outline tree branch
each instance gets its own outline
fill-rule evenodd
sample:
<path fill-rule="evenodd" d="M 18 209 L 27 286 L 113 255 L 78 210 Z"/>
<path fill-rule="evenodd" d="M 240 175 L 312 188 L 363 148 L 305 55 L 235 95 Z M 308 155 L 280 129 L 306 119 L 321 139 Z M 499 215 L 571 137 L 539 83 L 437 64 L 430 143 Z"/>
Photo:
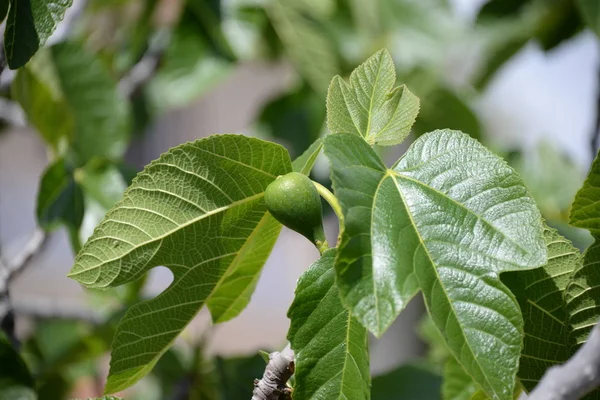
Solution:
<path fill-rule="evenodd" d="M 593 329 L 586 343 L 564 364 L 552 367 L 545 374 L 540 382 L 527 398 L 530 400 L 575 400 L 579 399 L 591 391 L 600 386 L 600 324 L 597 324 Z"/>
<path fill-rule="evenodd" d="M 291 389 L 287 386 L 287 382 L 293 374 L 295 369 L 294 362 L 295 355 L 289 343 L 281 352 L 275 352 L 270 354 L 270 360 L 265 369 L 265 372 L 262 379 L 255 381 L 252 400 L 280 400 L 290 397 Z"/>

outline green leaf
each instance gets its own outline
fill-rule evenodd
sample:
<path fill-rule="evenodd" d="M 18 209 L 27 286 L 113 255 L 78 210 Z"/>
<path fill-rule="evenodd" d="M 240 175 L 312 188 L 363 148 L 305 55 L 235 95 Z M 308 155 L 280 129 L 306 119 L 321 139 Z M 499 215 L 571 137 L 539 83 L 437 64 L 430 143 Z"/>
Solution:
<path fill-rule="evenodd" d="M 478 391 L 478 388 L 471 377 L 469 376 L 455 358 L 452 357 L 448 359 L 445 365 L 444 372 L 444 379 L 442 387 L 443 398 L 446 400 L 471 400 L 472 396 Z"/>
<path fill-rule="evenodd" d="M 229 63 L 215 56 L 205 43 L 197 24 L 186 11 L 179 25 L 175 31 L 173 37 L 164 57 L 164 61 L 146 89 L 153 108 L 159 112 L 164 112 L 170 109 L 185 106 L 229 76 L 233 69 Z"/>
<path fill-rule="evenodd" d="M 377 144 L 387 146 L 395 145 L 403 141 L 409 133 L 419 111 L 419 100 L 404 86 L 394 88 L 396 77 L 394 64 L 390 54 L 385 50 L 381 50 L 355 69 L 352 73 L 348 84 L 339 76 L 334 77 L 329 88 L 327 99 L 327 123 L 330 133 L 353 133 L 362 136 L 370 145 Z"/>
<path fill-rule="evenodd" d="M 57 151 L 62 138 L 70 139 L 73 132 L 74 124 L 73 117 L 63 97 L 52 67 L 52 61 L 47 52 L 40 52 L 27 66 L 19 70 L 12 85 L 12 94 L 22 107 L 30 123 L 35 126 L 44 140 Z"/>
<path fill-rule="evenodd" d="M 449 89 L 443 87 L 439 87 L 428 93 L 423 99 L 423 105 L 414 125 L 414 130 L 418 135 L 438 129 L 449 129 L 460 130 L 479 140 L 481 137 L 482 129 L 478 118 L 464 99 L 460 95 Z"/>
<path fill-rule="evenodd" d="M 40 227 L 48 231 L 54 229 L 60 224 L 64 224 L 72 230 L 77 231 L 81 225 L 84 213 L 84 203 L 83 194 L 81 188 L 75 180 L 73 168 L 63 159 L 59 159 L 48 167 L 44 173 L 41 180 L 37 200 L 37 217 Z"/>
<path fill-rule="evenodd" d="M 590 171 L 583 185 L 576 195 L 572 207 L 569 219 L 571 225 L 581 228 L 587 229 L 593 234 L 600 234 L 600 156 L 596 156 Z"/>
<path fill-rule="evenodd" d="M 99 160 L 93 160 L 78 171 L 78 180 L 86 194 L 90 196 L 107 210 L 113 206 L 116 202 L 120 200 L 127 186 L 124 177 L 115 165 Z"/>
<path fill-rule="evenodd" d="M 600 37 L 600 3 L 596 0 L 577 0 L 577 4 L 580 12 L 584 20 L 590 29 L 592 29 Z"/>
<path fill-rule="evenodd" d="M 331 77 L 338 73 L 340 68 L 333 42 L 328 37 L 321 26 L 314 20 L 320 17 L 323 10 L 320 6 L 309 7 L 305 1 L 291 0 L 276 0 L 268 4 L 267 13 L 294 66 L 316 91 L 320 93 L 325 93 Z M 325 3 L 324 0 L 319 1 L 313 4 Z"/>
<path fill-rule="evenodd" d="M 13 69 L 19 68 L 25 64 L 45 42 L 54 31 L 59 22 L 62 20 L 66 10 L 71 6 L 73 0 L 10 0 L 10 8 L 7 20 L 4 41 L 6 59 L 9 67 Z"/>
<path fill-rule="evenodd" d="M 318 157 L 321 152 L 323 145 L 323 140 L 319 138 L 309 146 L 309 148 L 301 155 L 295 159 L 292 163 L 292 167 L 294 172 L 299 172 L 308 176 L 310 173 Z"/>
<path fill-rule="evenodd" d="M 569 337 L 569 344 L 571 345 L 570 354 L 574 353 L 582 344 L 586 342 L 591 330 L 600 318 L 600 305 L 598 301 L 600 290 L 600 270 L 597 268 L 600 263 L 600 239 L 597 236 L 593 245 L 588 248 L 583 255 L 583 262 L 573 274 L 569 282 L 565 296 L 571 329 Z"/>
<path fill-rule="evenodd" d="M 509 399 L 514 388 L 524 324 L 518 306 L 511 293 L 498 279 L 499 272 L 537 267 L 546 263 L 546 250 L 542 235 L 541 216 L 520 178 L 504 161 L 461 132 L 442 130 L 429 133 L 418 139 L 392 169 L 388 169 L 364 140 L 353 134 L 328 135 L 325 139 L 325 153 L 331 162 L 333 187 L 343 209 L 345 225 L 336 262 L 337 282 L 344 303 L 361 323 L 379 337 L 384 332 L 419 289 L 423 292 L 428 310 L 458 362 L 492 398 Z"/>
<path fill-rule="evenodd" d="M 36 400 L 37 398 L 34 388 L 34 381 L 24 361 L 13 348 L 10 342 L 2 332 L 0 332 L 0 400 Z"/>
<path fill-rule="evenodd" d="M 295 298 L 288 312 L 291 323 L 288 336 L 296 357 L 295 361 L 296 365 L 294 395 L 299 399 L 307 399 L 311 398 L 360 400 L 369 399 L 370 377 L 366 330 L 349 314 L 340 301 L 335 281 L 334 263 L 336 254 L 336 249 L 328 249 L 301 277 L 298 281 Z"/>
<path fill-rule="evenodd" d="M 544 235 L 548 250 L 548 263 L 543 267 L 528 271 L 507 272 L 501 275 L 502 282 L 510 289 L 518 301 L 524 320 L 524 330 L 525 334 L 518 375 L 519 379 L 527 390 L 532 390 L 537 384 L 547 369 L 553 365 L 565 362 L 570 356 L 568 316 L 563 296 L 573 272 L 581 263 L 581 256 L 579 250 L 552 228 L 546 227 L 544 231 Z"/>
<path fill-rule="evenodd" d="M 155 266 L 166 266 L 173 272 L 174 282 L 156 298 L 132 306 L 120 322 L 113 345 L 111 368 L 106 388 L 108 394 L 132 385 L 150 370 L 162 354 L 203 305 L 207 302 L 215 320 L 223 320 L 235 314 L 248 299 L 252 287 L 277 237 L 280 228 L 272 223 L 263 201 L 264 190 L 276 177 L 292 170 L 289 155 L 281 146 L 240 135 L 217 135 L 173 148 L 145 168 L 134 180 L 121 201 L 107 215 L 78 255 L 69 276 L 87 286 L 100 288 L 117 286 L 135 280 Z"/>
<path fill-rule="evenodd" d="M 377 376 L 373 379 L 371 392 L 372 400 L 388 400 L 392 398 L 396 400 L 441 400 L 441 377 L 427 367 L 416 364 L 408 364 L 400 367 L 384 375 Z"/>
<path fill-rule="evenodd" d="M 58 77 L 63 94 L 73 114 L 75 122 L 75 131 L 72 145 L 78 156 L 78 161 L 82 164 L 95 157 L 101 157 L 116 160 L 123 156 L 129 140 L 129 107 L 128 103 L 122 94 L 118 92 L 116 83 L 102 63 L 100 59 L 85 51 L 78 43 L 62 43 L 50 48 L 55 70 Z"/>

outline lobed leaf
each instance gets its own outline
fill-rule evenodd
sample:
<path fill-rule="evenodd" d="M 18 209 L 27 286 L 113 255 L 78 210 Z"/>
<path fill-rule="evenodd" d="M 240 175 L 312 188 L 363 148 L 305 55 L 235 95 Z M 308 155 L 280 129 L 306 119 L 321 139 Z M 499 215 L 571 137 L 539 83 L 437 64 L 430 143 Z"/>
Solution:
<path fill-rule="evenodd" d="M 296 356 L 296 364 L 294 396 L 299 399 L 350 399 L 362 400 L 370 398 L 370 384 L 369 361 L 367 342 L 367 331 L 349 314 L 340 301 L 335 281 L 334 263 L 336 254 L 336 249 L 329 249 L 299 279 L 294 300 L 288 312 L 291 322 L 288 337 Z"/>
<path fill-rule="evenodd" d="M 516 300 L 498 278 L 500 272 L 538 267 L 546 262 L 546 250 L 542 235 L 541 217 L 522 181 L 504 161 L 464 134 L 456 131 L 442 130 L 427 134 L 418 139 L 392 169 L 387 169 L 376 154 L 364 140 L 353 134 L 330 135 L 325 138 L 325 153 L 331 162 L 333 187 L 343 209 L 345 223 L 335 267 L 342 300 L 360 322 L 378 337 L 382 334 L 420 288 L 431 316 L 458 362 L 492 398 L 510 399 L 514 388 L 523 332 L 523 322 Z"/>
<path fill-rule="evenodd" d="M 120 322 L 113 344 L 111 367 L 106 389 L 107 393 L 116 392 L 133 384 L 150 370 L 162 354 L 206 302 L 215 320 L 222 321 L 234 315 L 246 304 L 261 269 L 278 235 L 280 225 L 274 225 L 263 201 L 264 189 L 278 176 L 291 171 L 289 156 L 281 146 L 240 135 L 217 135 L 173 148 L 146 167 L 134 180 L 121 201 L 107 215 L 78 255 L 69 276 L 89 287 L 103 288 L 117 286 L 137 279 L 154 266 L 166 266 L 174 273 L 173 283 L 157 297 L 132 306 Z"/>
<path fill-rule="evenodd" d="M 355 69 L 350 76 L 350 82 L 346 83 L 340 76 L 335 76 L 330 85 L 327 97 L 327 125 L 330 133 L 352 133 L 362 136 L 371 145 L 376 144 L 387 146 L 395 145 L 403 141 L 409 133 L 419 111 L 419 99 L 415 96 L 404 86 L 394 88 L 396 77 L 394 64 L 390 54 L 385 50 L 381 50 Z"/>

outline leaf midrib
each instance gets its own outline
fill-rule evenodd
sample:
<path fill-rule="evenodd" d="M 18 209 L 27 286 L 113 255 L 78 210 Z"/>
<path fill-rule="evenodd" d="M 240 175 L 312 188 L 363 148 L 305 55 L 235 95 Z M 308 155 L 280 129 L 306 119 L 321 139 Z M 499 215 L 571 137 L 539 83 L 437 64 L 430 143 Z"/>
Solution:
<path fill-rule="evenodd" d="M 132 252 L 137 249 L 165 238 L 173 234 L 178 231 L 196 223 L 204 219 L 235 207 L 260 198 L 264 196 L 264 192 L 262 192 L 245 198 L 229 204 L 225 206 L 214 209 L 203 214 L 196 218 L 194 218 L 189 221 L 179 225 L 176 228 L 166 232 L 165 233 L 154 238 L 141 243 L 130 249 L 117 257 L 104 261 L 96 266 L 67 274 L 68 277 L 73 277 L 81 274 L 101 267 L 106 264 L 125 257 Z M 82 252 L 82 256 L 87 253 Z M 115 208 L 118 209 L 119 205 Z"/>
<path fill-rule="evenodd" d="M 408 207 L 398 183 L 396 179 L 397 174 L 393 171 L 389 170 L 386 174 L 391 176 L 396 186 L 398 192 L 408 216 L 414 228 L 415 233 L 429 260 L 431 269 L 433 270 L 440 287 L 448 301 L 449 306 L 459 325 L 464 341 L 464 342 L 481 373 L 489 388 L 493 390 L 495 395 L 497 394 L 482 367 L 466 337 L 462 323 L 456 318 L 457 314 L 439 275 L 434 263 L 434 262 L 414 220 L 413 216 Z M 460 360 L 457 358 L 457 362 L 464 368 Z M 469 372 L 465 370 L 469 376 L 475 379 Z"/>

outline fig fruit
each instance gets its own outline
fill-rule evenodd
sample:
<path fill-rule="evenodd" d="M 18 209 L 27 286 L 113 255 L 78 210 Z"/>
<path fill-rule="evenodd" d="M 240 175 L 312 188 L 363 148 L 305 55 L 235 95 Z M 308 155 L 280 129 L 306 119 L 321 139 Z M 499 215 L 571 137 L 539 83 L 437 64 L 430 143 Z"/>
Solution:
<path fill-rule="evenodd" d="M 312 182 L 307 176 L 297 172 L 292 172 L 279 177 L 268 186 L 264 196 L 267 208 L 274 218 L 287 227 L 301 234 L 307 238 L 320 249 L 325 242 L 325 238 L 322 221 L 322 209 L 321 200 L 318 192 Z"/>

